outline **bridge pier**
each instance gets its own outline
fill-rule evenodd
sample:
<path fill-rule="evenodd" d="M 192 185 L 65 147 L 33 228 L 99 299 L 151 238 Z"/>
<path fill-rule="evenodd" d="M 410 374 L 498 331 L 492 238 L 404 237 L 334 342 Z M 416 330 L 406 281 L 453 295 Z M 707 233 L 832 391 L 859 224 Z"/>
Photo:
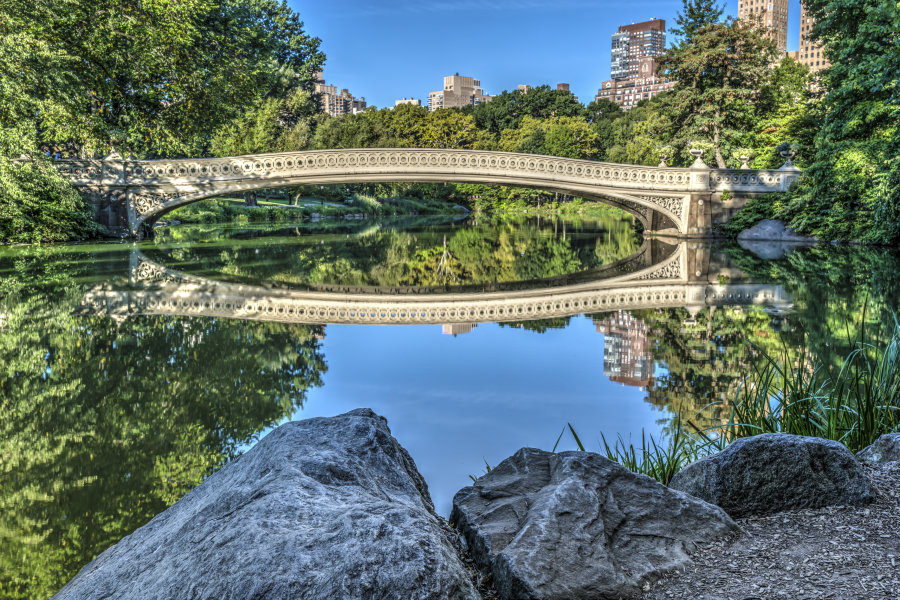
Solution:
<path fill-rule="evenodd" d="M 92 209 L 94 216 L 94 221 L 106 228 L 111 236 L 118 237 L 126 237 L 132 233 L 129 225 L 133 220 L 133 215 L 130 215 L 130 207 L 127 191 L 120 189 L 105 190 L 101 188 L 82 188 L 80 192 Z"/>

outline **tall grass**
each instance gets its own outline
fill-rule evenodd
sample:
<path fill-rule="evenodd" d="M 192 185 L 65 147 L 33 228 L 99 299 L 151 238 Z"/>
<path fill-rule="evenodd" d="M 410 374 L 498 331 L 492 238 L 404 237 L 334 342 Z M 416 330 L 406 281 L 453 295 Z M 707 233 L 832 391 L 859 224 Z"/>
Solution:
<path fill-rule="evenodd" d="M 835 370 L 831 370 L 804 351 L 794 361 L 786 349 L 778 359 L 763 353 L 763 365 L 750 377 L 744 381 L 726 424 L 696 432 L 704 444 L 712 449 L 719 449 L 739 438 L 764 433 L 783 433 L 818 437 L 841 442 L 855 453 L 872 443 L 880 434 L 900 430 L 900 324 L 895 320 L 891 338 L 885 346 L 880 348 L 867 341 L 864 327 L 854 347 Z"/>
<path fill-rule="evenodd" d="M 651 436 L 642 435 L 640 448 L 627 443 L 620 436 L 611 446 L 602 434 L 602 451 L 606 456 L 633 471 L 650 476 L 665 484 L 684 466 L 698 459 L 721 450 L 737 439 L 764 433 L 783 433 L 817 437 L 841 442 L 853 452 L 863 449 L 884 433 L 900 431 L 900 323 L 895 319 L 890 341 L 881 348 L 867 341 L 864 327 L 854 346 L 837 369 L 829 369 L 820 361 L 805 351 L 794 358 L 786 348 L 778 358 L 762 353 L 762 363 L 743 382 L 724 424 L 701 429 L 676 417 L 668 443 L 664 446 Z M 570 424 L 569 429 L 580 450 L 585 448 Z"/>

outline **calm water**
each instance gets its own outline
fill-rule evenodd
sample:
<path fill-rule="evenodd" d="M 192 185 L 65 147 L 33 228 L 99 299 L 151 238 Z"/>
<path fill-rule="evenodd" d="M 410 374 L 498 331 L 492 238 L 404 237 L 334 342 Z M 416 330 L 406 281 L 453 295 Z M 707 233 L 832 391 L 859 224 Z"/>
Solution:
<path fill-rule="evenodd" d="M 601 437 L 639 440 L 642 431 L 663 438 L 676 411 L 702 424 L 715 423 L 724 409 L 709 402 L 730 399 L 761 353 L 810 349 L 834 365 L 864 321 L 876 333 L 891 320 L 900 294 L 900 254 L 892 251 L 829 246 L 795 249 L 781 258 L 764 259 L 739 247 L 645 243 L 626 221 L 544 221 L 524 217 L 519 220 L 440 220 L 326 222 L 287 229 L 172 228 L 148 242 L 0 248 L 0 598 L 47 598 L 99 552 L 140 526 L 279 423 L 367 406 L 386 416 L 395 436 L 408 448 L 429 484 L 438 512 L 447 515 L 454 492 L 523 445 L 551 449 L 568 422 L 575 427 L 588 449 L 599 450 Z M 558 447 L 575 447 L 568 433 Z M 353 324 L 354 319 L 393 324 Z"/>

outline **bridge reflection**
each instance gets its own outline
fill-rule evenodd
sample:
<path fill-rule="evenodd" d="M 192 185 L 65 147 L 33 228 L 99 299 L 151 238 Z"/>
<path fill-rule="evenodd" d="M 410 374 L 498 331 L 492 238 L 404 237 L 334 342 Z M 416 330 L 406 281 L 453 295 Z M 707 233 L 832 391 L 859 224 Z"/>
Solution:
<path fill-rule="evenodd" d="M 445 287 L 311 285 L 299 290 L 223 282 L 174 271 L 149 258 L 136 248 L 132 251 L 130 280 L 115 284 L 105 284 L 88 290 L 82 302 L 82 311 L 120 319 L 135 315 L 180 315 L 310 324 L 443 324 L 518 321 L 555 318 L 608 311 L 684 307 L 693 314 L 705 307 L 733 305 L 764 305 L 783 311 L 791 307 L 791 299 L 780 285 L 749 283 L 719 283 L 733 277 L 733 272 L 710 268 L 710 249 L 707 245 L 685 242 L 670 245 L 652 239 L 631 256 L 600 269 L 576 274 L 525 282 Z"/>

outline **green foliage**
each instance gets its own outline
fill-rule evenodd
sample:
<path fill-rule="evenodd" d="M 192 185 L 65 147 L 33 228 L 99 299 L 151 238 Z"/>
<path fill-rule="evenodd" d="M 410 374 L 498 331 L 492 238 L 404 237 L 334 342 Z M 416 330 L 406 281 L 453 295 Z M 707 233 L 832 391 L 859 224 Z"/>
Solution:
<path fill-rule="evenodd" d="M 78 192 L 45 160 L 14 162 L 0 158 L 0 243 L 37 243 L 96 237 L 100 232 L 100 227 L 94 224 L 91 212 Z"/>
<path fill-rule="evenodd" d="M 495 97 L 489 102 L 478 105 L 466 111 L 471 113 L 478 128 L 494 135 L 498 135 L 504 130 L 517 128 L 524 118 L 546 119 L 552 117 L 586 117 L 584 106 L 579 103 L 572 94 L 566 91 L 553 89 L 546 85 L 541 85 L 524 92 L 519 90 L 505 91 Z"/>
<path fill-rule="evenodd" d="M 660 96 L 662 112 L 669 117 L 673 129 L 672 142 L 676 147 L 685 148 L 689 140 L 702 140 L 712 145 L 716 166 L 726 168 L 725 156 L 731 155 L 734 147 L 747 145 L 748 132 L 752 131 L 756 121 L 755 103 L 770 74 L 769 67 L 776 59 L 775 43 L 763 36 L 758 28 L 742 20 L 701 26 L 692 34 L 691 43 L 669 49 L 659 60 L 659 71 L 678 83 L 671 92 Z"/>
<path fill-rule="evenodd" d="M 520 121 L 518 127 L 504 130 L 501 135 L 499 146 L 501 150 L 513 152 L 522 152 L 574 158 L 592 158 L 597 154 L 596 144 L 599 136 L 583 118 L 569 117 L 552 117 L 542 120 L 527 116 Z"/>
<path fill-rule="evenodd" d="M 231 156 L 270 152 L 282 152 L 307 149 L 311 141 L 312 131 L 312 118 L 316 109 L 314 100 L 305 90 L 297 89 L 288 98 L 268 98 L 218 129 L 213 136 L 210 143 L 210 153 L 215 156 Z"/>
<path fill-rule="evenodd" d="M 866 0 L 812 0 L 804 4 L 815 22 L 811 36 L 824 45 L 824 52 L 831 65 L 823 74 L 823 83 L 828 90 L 822 102 L 822 115 L 816 132 L 814 161 L 794 188 L 786 211 L 793 227 L 826 239 L 851 239 L 880 243 L 896 243 L 900 238 L 900 143 L 900 45 L 900 7 L 894 1 Z"/>
<path fill-rule="evenodd" d="M 302 22 L 283 0 L 198 0 L 177 3 L 166 0 L 38 0 L 31 2 L 4 0 L 0 7 L 0 37 L 9 38 L 5 44 L 28 48 L 0 60 L 0 77 L 9 85 L 15 86 L 29 102 L 28 112 L 40 129 L 43 142 L 67 147 L 73 153 L 107 152 L 113 147 L 142 156 L 197 154 L 215 129 L 261 99 L 286 97 L 297 88 L 312 92 L 315 73 L 325 58 L 319 51 L 319 40 L 305 35 Z"/>
<path fill-rule="evenodd" d="M 670 34 L 678 41 L 678 45 L 683 47 L 692 44 L 696 35 L 706 27 L 720 23 L 725 6 L 719 5 L 713 0 L 682 0 L 683 8 L 677 15 L 675 21 L 677 27 L 670 29 Z"/>
<path fill-rule="evenodd" d="M 119 323 L 109 318 L 84 313 L 81 302 L 90 279 L 107 280 L 110 273 L 128 272 L 129 246 L 109 244 L 94 252 L 57 246 L 4 250 L 0 256 L 0 380 L 0 538 L 0 598 L 47 598 L 55 593 L 91 559 L 166 508 L 268 429 L 291 415 L 303 402 L 308 388 L 320 385 L 326 367 L 320 348 L 321 328 L 236 320 L 158 316 L 139 317 Z"/>
<path fill-rule="evenodd" d="M 660 108 L 659 97 L 643 102 L 613 121 L 613 137 L 617 142 L 606 150 L 606 160 L 619 163 L 656 166 L 660 159 L 660 146 L 669 146 L 668 142 L 671 138 L 672 125 L 669 119 Z M 671 160 L 676 158 L 675 153 L 669 153 Z"/>

